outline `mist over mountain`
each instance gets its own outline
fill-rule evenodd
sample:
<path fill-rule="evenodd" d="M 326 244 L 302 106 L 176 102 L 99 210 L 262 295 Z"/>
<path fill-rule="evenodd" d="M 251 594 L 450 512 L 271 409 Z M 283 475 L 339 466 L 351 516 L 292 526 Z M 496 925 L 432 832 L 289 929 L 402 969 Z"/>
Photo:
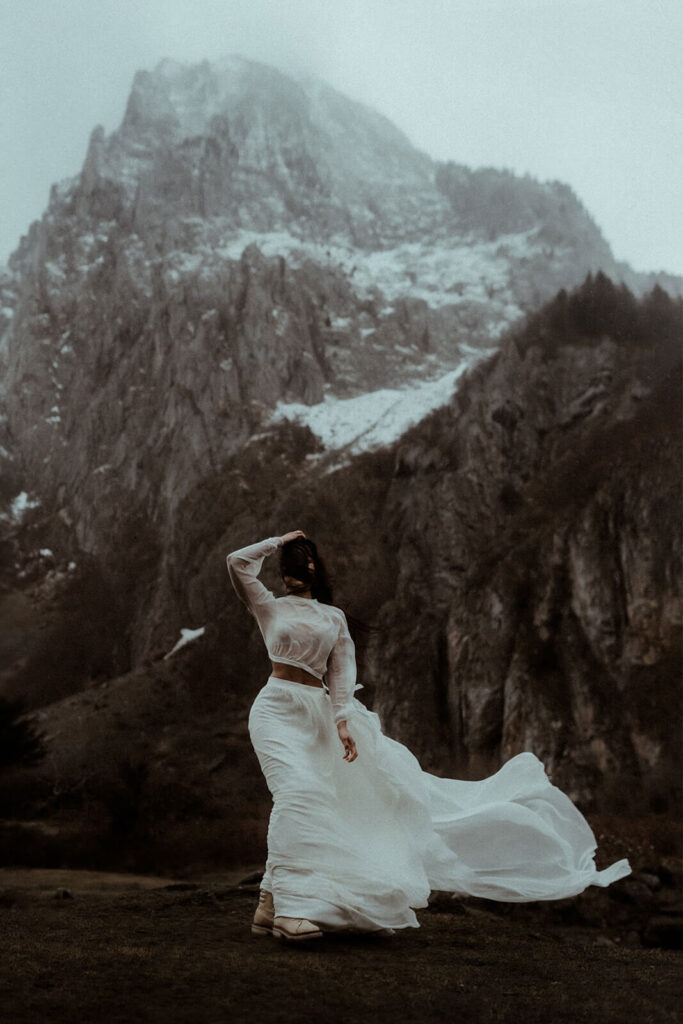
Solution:
<path fill-rule="evenodd" d="M 0 278 L 2 608 L 8 626 L 0 657 L 0 695 L 24 698 L 48 731 L 51 768 L 32 769 L 30 786 L 59 787 L 77 807 L 125 785 L 142 786 L 151 805 L 168 810 L 162 847 L 189 813 L 221 823 L 221 799 L 247 823 L 206 857 L 240 856 L 260 843 L 267 804 L 246 744 L 246 710 L 269 668 L 258 637 L 228 588 L 223 555 L 240 544 L 300 527 L 315 537 L 338 573 L 338 602 L 380 630 L 359 647 L 366 700 L 379 710 L 388 732 L 407 741 L 431 770 L 481 775 L 520 749 L 533 749 L 586 806 L 609 807 L 618 779 L 639 790 L 639 809 L 671 807 L 677 790 L 670 759 L 680 616 L 680 534 L 675 436 L 680 397 L 681 279 L 645 277 L 616 262 L 598 228 L 568 186 L 430 160 L 383 117 L 317 81 L 295 79 L 253 62 L 233 58 L 188 67 L 169 61 L 136 76 L 122 125 L 110 137 L 95 129 L 81 175 L 54 186 L 44 218 L 30 227 Z M 198 631 L 184 650 L 164 661 L 183 628 Z M 216 801 L 205 792 L 209 768 Z"/>

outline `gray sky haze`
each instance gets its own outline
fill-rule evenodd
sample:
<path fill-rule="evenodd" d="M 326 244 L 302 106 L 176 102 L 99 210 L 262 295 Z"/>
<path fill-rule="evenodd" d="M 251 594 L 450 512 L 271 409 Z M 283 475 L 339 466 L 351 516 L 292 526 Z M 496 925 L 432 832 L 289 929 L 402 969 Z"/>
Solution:
<path fill-rule="evenodd" d="M 165 57 L 192 62 L 234 54 L 274 64 L 283 70 L 317 75 L 339 90 L 376 108 L 397 124 L 418 148 L 439 159 L 451 159 L 474 167 L 488 165 L 568 183 L 599 224 L 615 254 L 639 270 L 663 270 L 683 274 L 683 134 L 681 127 L 683 4 L 678 0 L 19 0 L 0 0 L 0 260 L 6 259 L 28 227 L 46 208 L 50 184 L 79 172 L 92 128 L 100 122 L 109 133 L 120 124 L 135 71 L 152 68 Z"/>

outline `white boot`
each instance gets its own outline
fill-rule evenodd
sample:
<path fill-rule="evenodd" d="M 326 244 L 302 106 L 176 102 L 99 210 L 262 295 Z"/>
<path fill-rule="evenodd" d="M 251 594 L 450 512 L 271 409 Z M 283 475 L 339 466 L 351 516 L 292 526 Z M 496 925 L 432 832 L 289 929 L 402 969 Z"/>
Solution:
<path fill-rule="evenodd" d="M 251 931 L 255 935 L 265 935 L 272 934 L 273 930 L 274 910 L 272 893 L 265 890 L 260 890 L 259 895 L 259 902 L 254 915 Z"/>
<path fill-rule="evenodd" d="M 292 941 L 299 941 L 322 937 L 322 931 L 308 920 L 283 917 L 274 917 L 272 932 L 277 938 Z"/>

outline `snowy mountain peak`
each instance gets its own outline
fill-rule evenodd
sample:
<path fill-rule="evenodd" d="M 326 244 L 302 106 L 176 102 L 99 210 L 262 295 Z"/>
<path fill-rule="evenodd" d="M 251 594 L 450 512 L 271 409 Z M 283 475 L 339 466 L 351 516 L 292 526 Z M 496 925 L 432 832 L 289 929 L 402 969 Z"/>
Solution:
<path fill-rule="evenodd" d="M 570 189 L 488 169 L 479 171 L 431 162 L 382 116 L 314 79 L 291 76 L 237 56 L 188 66 L 171 60 L 136 75 L 122 126 L 110 135 L 96 127 L 80 177 L 52 189 L 48 211 L 12 256 L 9 279 L 0 282 L 0 342 L 8 436 L 14 438 L 28 476 L 23 489 L 60 503 L 83 541 L 103 530 L 101 517 L 127 494 L 159 520 L 172 521 L 176 508 L 207 473 L 224 465 L 255 436 L 277 432 L 281 418 L 301 420 L 336 457 L 388 443 L 437 404 L 448 402 L 463 367 L 496 347 L 503 333 L 526 312 L 597 269 L 622 277 L 602 236 Z"/>

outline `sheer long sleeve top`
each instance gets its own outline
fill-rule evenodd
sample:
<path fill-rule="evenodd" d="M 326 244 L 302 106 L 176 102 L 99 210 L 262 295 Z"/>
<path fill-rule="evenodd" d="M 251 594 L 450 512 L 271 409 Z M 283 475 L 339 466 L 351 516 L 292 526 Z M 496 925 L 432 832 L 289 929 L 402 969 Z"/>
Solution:
<path fill-rule="evenodd" d="M 265 557 L 282 546 L 282 537 L 272 537 L 227 554 L 228 573 L 236 593 L 256 619 L 271 660 L 300 667 L 325 683 L 332 705 L 335 722 L 345 720 L 351 711 L 353 694 L 356 687 L 355 647 L 349 632 L 345 613 L 339 608 L 319 602 L 315 599 L 291 595 L 277 598 L 258 578 Z"/>

